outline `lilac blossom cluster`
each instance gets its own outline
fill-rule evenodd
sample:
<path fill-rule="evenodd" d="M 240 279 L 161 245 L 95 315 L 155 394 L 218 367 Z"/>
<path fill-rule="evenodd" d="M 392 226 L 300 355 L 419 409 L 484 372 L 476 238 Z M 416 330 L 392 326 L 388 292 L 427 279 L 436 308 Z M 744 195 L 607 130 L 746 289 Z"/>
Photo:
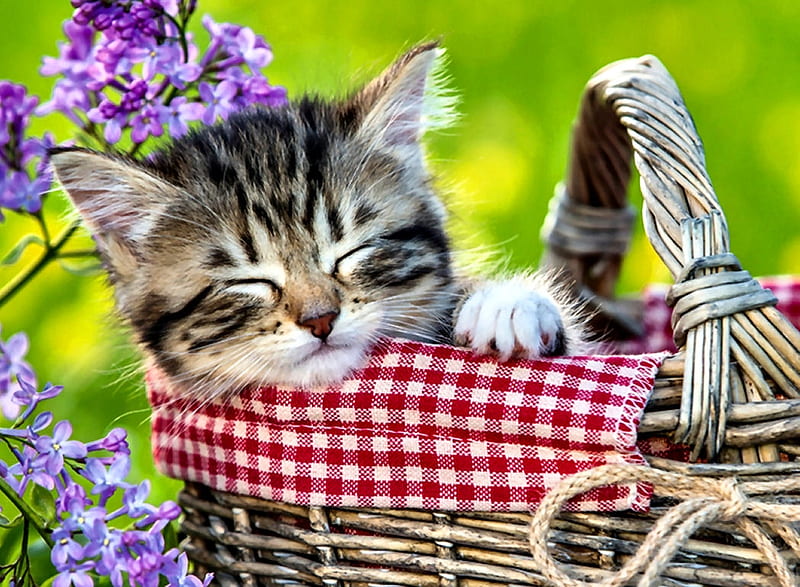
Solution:
<path fill-rule="evenodd" d="M 211 38 L 202 55 L 186 27 L 197 3 L 191 0 L 72 0 L 75 11 L 72 19 L 63 26 L 68 41 L 60 44 L 58 57 L 45 57 L 41 73 L 46 76 L 59 76 L 51 99 L 39 109 L 39 113 L 61 112 L 99 141 L 98 124 L 102 129 L 102 138 L 108 145 L 118 143 L 128 129 L 134 145 L 167 132 L 174 137 L 187 133 L 189 122 L 200 120 L 209 124 L 237 109 L 253 104 L 278 105 L 285 103 L 287 94 L 283 88 L 271 85 L 260 70 L 272 61 L 270 46 L 249 28 L 237 25 L 216 23 L 207 15 L 202 22 Z"/>
<path fill-rule="evenodd" d="M 45 57 L 39 73 L 56 78 L 50 99 L 42 104 L 21 85 L 0 80 L 0 208 L 35 214 L 41 209 L 43 196 L 53 183 L 45 152 L 54 145 L 51 137 L 26 137 L 31 115 L 42 116 L 55 112 L 64 114 L 78 127 L 79 135 L 94 142 L 94 146 L 107 150 L 127 136 L 133 144 L 132 153 L 150 137 L 184 135 L 194 120 L 210 124 L 238 109 L 257 104 L 277 106 L 287 103 L 285 88 L 271 85 L 260 70 L 272 61 L 272 50 L 264 39 L 245 26 L 215 22 L 208 14 L 201 20 L 211 39 L 202 54 L 186 27 L 196 8 L 196 0 L 71 0 L 75 13 L 64 25 L 66 40 L 59 43 L 58 57 Z"/>
<path fill-rule="evenodd" d="M 211 581 L 210 575 L 203 581 L 188 573 L 188 563 L 185 553 L 167 547 L 162 530 L 181 513 L 176 503 L 168 501 L 157 507 L 146 502 L 150 489 L 149 481 L 132 484 L 125 481 L 130 469 L 130 451 L 124 430 L 117 427 L 100 440 L 86 443 L 71 439 L 72 427 L 68 421 L 61 421 L 52 426 L 53 412 L 37 410 L 39 404 L 58 395 L 63 388 L 48 383 L 39 392 L 31 366 L 25 361 L 27 338 L 21 333 L 13 336 L 4 344 L 0 339 L 0 401 L 16 406 L 5 414 L 16 416 L 12 427 L 0 428 L 0 435 L 11 457 L 8 461 L 0 459 L 0 490 L 28 516 L 27 524 L 36 516 L 37 529 L 50 544 L 52 564 L 58 574 L 53 581 L 54 587 L 91 587 L 96 576 L 106 576 L 114 587 L 120 587 L 126 582 L 131 585 L 156 586 L 165 581 L 176 587 L 205 587 Z M 9 578 L 17 585 L 27 583 L 25 559 L 27 555 L 24 551 L 17 561 L 0 567 L 0 582 Z M 28 510 L 23 500 L 35 490 L 53 495 L 53 512 Z M 88 493 L 84 485 L 92 487 Z"/>
<path fill-rule="evenodd" d="M 24 86 L 2 80 L 0 84 L 0 207 L 32 213 L 37 213 L 41 208 L 41 194 L 49 189 L 52 180 L 44 155 L 53 142 L 49 135 L 39 138 L 26 136 L 31 116 L 37 106 L 38 98 L 28 94 Z M 29 170 L 33 162 L 36 172 L 32 177 Z"/>

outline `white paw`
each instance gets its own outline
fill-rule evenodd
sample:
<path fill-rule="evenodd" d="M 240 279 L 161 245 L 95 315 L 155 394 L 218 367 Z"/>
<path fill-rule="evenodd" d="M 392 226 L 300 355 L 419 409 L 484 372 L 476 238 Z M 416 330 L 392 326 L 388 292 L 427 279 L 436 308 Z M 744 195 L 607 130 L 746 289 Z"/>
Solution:
<path fill-rule="evenodd" d="M 532 358 L 565 353 L 565 335 L 563 321 L 558 307 L 549 296 L 532 290 L 518 281 L 489 282 L 469 296 L 456 318 L 454 333 L 456 342 L 480 354 L 495 354 L 503 361 L 513 358 Z"/>

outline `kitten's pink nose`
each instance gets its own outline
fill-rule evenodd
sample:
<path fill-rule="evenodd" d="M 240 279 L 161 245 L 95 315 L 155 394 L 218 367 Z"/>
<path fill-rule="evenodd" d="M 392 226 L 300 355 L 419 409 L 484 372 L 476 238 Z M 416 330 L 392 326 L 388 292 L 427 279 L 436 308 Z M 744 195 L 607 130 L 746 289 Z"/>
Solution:
<path fill-rule="evenodd" d="M 338 317 L 338 312 L 330 312 L 298 322 L 299 325 L 310 330 L 312 335 L 324 341 L 327 339 L 333 328 L 333 321 Z"/>

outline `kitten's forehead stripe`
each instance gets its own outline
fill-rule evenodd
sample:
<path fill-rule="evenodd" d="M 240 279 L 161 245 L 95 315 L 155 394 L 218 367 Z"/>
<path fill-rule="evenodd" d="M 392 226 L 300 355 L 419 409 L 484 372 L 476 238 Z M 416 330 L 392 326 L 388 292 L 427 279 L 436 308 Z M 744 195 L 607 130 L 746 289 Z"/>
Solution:
<path fill-rule="evenodd" d="M 205 263 L 209 268 L 230 267 L 237 266 L 232 256 L 222 248 L 218 247 L 213 247 L 207 255 Z"/>
<path fill-rule="evenodd" d="M 353 219 L 357 227 L 362 227 L 370 223 L 376 219 L 378 215 L 377 210 L 369 204 L 363 201 L 358 203 Z"/>
<path fill-rule="evenodd" d="M 303 225 L 306 229 L 311 230 L 315 215 L 316 205 L 318 198 L 316 197 L 317 191 L 312 191 L 309 187 L 306 196 L 302 221 Z"/>
<path fill-rule="evenodd" d="M 254 245 L 253 238 L 248 228 L 242 228 L 242 229 L 239 235 L 239 240 L 247 256 L 248 260 L 251 264 L 257 264 L 259 261 L 259 257 Z"/>
<path fill-rule="evenodd" d="M 238 206 L 241 213 L 245 219 L 249 210 L 249 200 L 246 189 L 243 183 L 237 180 L 234 185 L 234 190 Z"/>
<path fill-rule="evenodd" d="M 257 189 L 261 188 L 265 183 L 259 157 L 261 151 L 253 150 L 243 156 L 247 178 L 252 186 L 253 186 Z"/>
<path fill-rule="evenodd" d="M 305 134 L 304 143 L 306 166 L 306 201 L 304 207 L 304 225 L 309 229 L 313 221 L 315 208 L 325 188 L 325 173 L 327 169 L 330 144 L 330 131 L 324 123 L 314 101 L 305 98 L 299 105 L 298 112 L 302 122 Z"/>
<path fill-rule="evenodd" d="M 238 174 L 235 169 L 230 163 L 220 160 L 217 153 L 209 153 L 207 160 L 208 170 L 208 175 L 212 182 L 218 186 L 229 185 L 234 185 L 239 183 L 239 179 Z"/>
<path fill-rule="evenodd" d="M 265 206 L 257 202 L 253 202 L 252 207 L 252 211 L 254 215 L 271 236 L 277 236 L 277 231 L 275 223 L 270 213 Z"/>
<path fill-rule="evenodd" d="M 327 209 L 327 218 L 333 240 L 337 242 L 341 241 L 344 237 L 344 230 L 338 209 L 333 205 L 329 205 Z"/>

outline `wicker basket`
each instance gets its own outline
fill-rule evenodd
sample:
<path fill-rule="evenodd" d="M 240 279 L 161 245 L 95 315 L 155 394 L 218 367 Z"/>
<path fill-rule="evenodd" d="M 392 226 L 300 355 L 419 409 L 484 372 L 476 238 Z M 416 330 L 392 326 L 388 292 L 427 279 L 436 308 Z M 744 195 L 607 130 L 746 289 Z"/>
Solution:
<path fill-rule="evenodd" d="M 695 465 L 651 457 L 651 468 L 629 466 L 595 470 L 564 482 L 533 514 L 469 513 L 303 507 L 218 492 L 189 483 L 179 497 L 185 514 L 186 551 L 201 571 L 214 571 L 220 584 L 367 586 L 372 585 L 452 586 L 609 584 L 762 586 L 800 584 L 795 568 L 800 556 L 800 538 L 792 525 L 800 519 L 799 447 L 792 444 L 800 435 L 800 335 L 774 307 L 775 298 L 742 270 L 729 250 L 726 225 L 704 167 L 703 148 L 673 80 L 656 58 L 647 57 L 610 64 L 589 81 L 575 129 L 570 173 L 557 194 L 545 230 L 549 248 L 546 262 L 572 272 L 586 301 L 598 309 L 597 328 L 630 334 L 637 332 L 638 305 L 613 299 L 613 289 L 634 219 L 626 201 L 631 155 L 641 177 L 644 226 L 654 247 L 676 279 L 668 299 L 674 306 L 673 327 L 681 351 L 664 363 L 640 428 L 640 436 L 668 434 L 690 447 Z M 558 513 L 563 501 L 593 485 L 632 479 L 650 481 L 656 488 L 650 513 Z"/>

